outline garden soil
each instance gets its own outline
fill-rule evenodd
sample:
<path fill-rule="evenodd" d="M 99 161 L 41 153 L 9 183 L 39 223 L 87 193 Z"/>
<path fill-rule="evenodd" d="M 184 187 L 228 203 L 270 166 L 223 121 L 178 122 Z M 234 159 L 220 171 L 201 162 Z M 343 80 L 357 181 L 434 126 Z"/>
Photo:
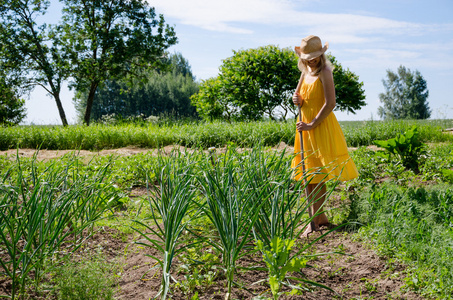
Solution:
<path fill-rule="evenodd" d="M 336 252 L 340 252 L 344 254 L 324 254 L 308 263 L 312 267 L 301 270 L 306 278 L 322 284 L 332 289 L 333 291 L 321 288 L 313 287 L 303 294 L 290 296 L 284 295 L 279 299 L 302 299 L 313 300 L 342 299 L 425 299 L 412 292 L 404 290 L 404 267 L 395 263 L 389 263 L 366 246 L 352 239 L 350 234 L 343 232 L 332 232 L 314 244 L 310 254 L 318 254 Z M 154 260 L 146 255 L 157 255 L 154 250 L 135 244 L 133 238 L 126 242 L 122 241 L 118 234 L 113 229 L 103 228 L 91 239 L 92 249 L 102 247 L 107 259 L 118 265 L 118 291 L 115 299 L 132 299 L 143 300 L 152 299 L 158 292 L 161 278 L 161 274 Z M 239 271 L 236 277 L 236 281 L 241 284 L 242 288 L 233 288 L 233 299 L 250 299 L 264 293 L 269 293 L 268 286 L 264 284 L 252 284 L 267 277 L 266 271 Z M 224 299 L 227 281 L 223 278 L 218 278 L 212 285 L 196 290 L 200 299 Z M 264 265 L 258 256 L 238 261 L 239 266 L 247 267 Z M 170 299 L 191 299 L 192 293 L 185 294 L 175 290 Z M 173 275 L 177 281 L 184 280 L 184 276 L 174 271 Z M 308 238 L 315 239 L 322 234 L 317 232 Z M 298 243 L 307 243 L 308 239 L 301 239 Z M 178 266 L 178 261 L 174 261 L 174 265 Z"/>
<path fill-rule="evenodd" d="M 404 267 L 379 256 L 366 245 L 354 239 L 352 234 L 340 231 L 334 231 L 317 241 L 310 250 L 310 254 L 331 253 L 319 256 L 308 263 L 311 267 L 303 268 L 302 273 L 309 279 L 328 287 L 334 291 L 312 286 L 309 291 L 293 296 L 284 295 L 279 299 L 306 299 L 310 300 L 341 299 L 425 299 L 404 287 Z M 117 284 L 116 299 L 126 300 L 143 300 L 152 299 L 156 294 L 160 286 L 161 274 L 155 260 L 146 255 L 156 255 L 154 250 L 134 243 L 141 238 L 136 234 L 126 236 L 112 228 L 101 227 L 84 248 L 84 254 L 88 251 L 98 252 L 100 248 L 106 260 L 116 266 Z M 240 284 L 240 288 L 233 288 L 233 299 L 251 299 L 261 294 L 270 293 L 266 283 L 252 284 L 266 278 L 266 272 L 260 271 L 239 271 L 235 280 Z M 55 159 L 74 150 L 40 150 L 37 154 L 35 149 L 20 149 L 15 150 L 0 151 L 0 155 L 27 157 L 37 156 L 37 160 L 44 160 Z M 226 287 L 226 278 L 217 278 L 212 285 L 197 290 L 199 299 L 224 299 Z M 121 148 L 96 152 L 86 151 L 76 151 L 82 156 L 109 155 L 133 155 L 139 153 L 157 154 L 157 149 Z M 257 266 L 264 266 L 259 256 L 238 261 L 238 265 L 246 267 Z M 146 189 L 137 187 L 130 191 L 130 198 L 146 196 Z M 175 289 L 171 299 L 191 299 L 192 293 L 185 294 Z M 6 294 L 11 285 L 0 277 L 0 295 Z M 294 150 L 283 143 L 273 149 L 290 151 Z M 178 281 L 183 280 L 184 276 L 174 271 L 172 275 Z M 161 150 L 167 153 L 173 150 L 174 146 L 167 146 Z M 317 232 L 309 236 L 310 240 L 316 239 L 321 233 Z M 298 240 L 299 246 L 303 243 L 309 242 L 304 237 Z M 342 252 L 342 254 L 332 254 L 332 252 Z M 174 265 L 178 266 L 178 261 L 174 261 Z M 226 151 L 222 148 L 216 151 Z"/>

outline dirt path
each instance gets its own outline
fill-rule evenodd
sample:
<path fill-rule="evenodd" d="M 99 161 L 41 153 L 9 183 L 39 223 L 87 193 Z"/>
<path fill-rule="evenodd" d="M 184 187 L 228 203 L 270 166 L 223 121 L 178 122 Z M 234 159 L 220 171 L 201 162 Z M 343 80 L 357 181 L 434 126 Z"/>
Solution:
<path fill-rule="evenodd" d="M 158 150 L 154 148 L 147 148 L 125 147 L 124 148 L 112 149 L 108 149 L 99 151 L 77 150 L 49 150 L 43 149 L 39 150 L 33 149 L 12 149 L 0 151 L 0 155 L 5 155 L 12 158 L 17 156 L 22 157 L 32 157 L 36 154 L 37 160 L 48 160 L 61 157 L 70 153 L 74 153 L 80 156 L 87 157 L 111 155 L 129 156 L 141 153 L 149 153 L 157 156 Z M 282 142 L 278 145 L 269 149 L 282 151 L 284 150 L 288 153 L 293 153 L 295 148 Z M 184 151 L 193 151 L 189 148 L 177 145 L 170 145 L 162 148 L 161 150 L 165 153 L 169 153 L 173 150 L 178 149 Z M 226 147 L 215 148 L 217 152 L 223 153 L 226 151 Z M 369 146 L 370 149 L 376 150 L 377 146 Z M 350 147 L 349 150 L 352 151 L 358 149 L 355 147 Z"/>
<path fill-rule="evenodd" d="M 404 267 L 395 263 L 390 263 L 384 258 L 380 257 L 372 250 L 361 243 L 353 239 L 351 233 L 337 231 L 329 234 L 315 243 L 309 254 L 339 252 L 345 254 L 328 254 L 320 256 L 309 263 L 313 268 L 306 268 L 302 271 L 309 279 L 327 286 L 334 290 L 333 292 L 320 288 L 315 288 L 310 292 L 297 296 L 283 296 L 279 299 L 304 299 L 313 300 L 342 299 L 425 299 L 412 292 L 404 290 Z M 146 300 L 155 296 L 159 288 L 161 278 L 158 269 L 150 271 L 143 279 L 142 277 L 156 262 L 144 254 L 156 254 L 153 250 L 145 249 L 134 244 L 132 239 L 127 243 L 107 239 L 106 242 L 116 244 L 117 253 L 126 253 L 123 259 L 124 265 L 119 285 L 118 299 L 127 299 Z M 243 288 L 233 290 L 233 299 L 250 299 L 264 292 L 269 292 L 267 285 L 251 285 L 256 281 L 266 278 L 267 272 L 249 271 L 238 273 L 236 280 L 242 284 Z M 199 299 L 224 299 L 226 279 L 217 279 L 214 284 L 198 291 Z M 239 261 L 239 265 L 249 266 L 264 265 L 259 256 Z M 141 197 L 147 192 L 143 189 L 136 188 L 131 191 L 131 197 Z M 190 299 L 189 295 L 185 295 L 179 291 L 174 291 L 172 299 Z M 184 280 L 183 276 L 173 271 L 172 275 L 179 281 Z M 314 240 L 322 234 L 317 232 L 309 237 Z M 109 245 L 103 248 L 109 249 Z M 127 247 L 129 251 L 123 251 Z M 175 266 L 179 263 L 175 262 Z"/>
<path fill-rule="evenodd" d="M 342 251 L 346 255 L 336 254 L 329 254 L 321 256 L 310 263 L 314 268 L 304 268 L 303 272 L 309 279 L 327 286 L 334 290 L 333 292 L 320 288 L 313 288 L 313 290 L 302 295 L 288 296 L 283 296 L 279 299 L 306 299 L 310 300 L 349 299 L 425 299 L 412 292 L 403 292 L 403 267 L 396 264 L 388 264 L 385 259 L 381 258 L 371 250 L 359 243 L 352 241 L 349 234 L 338 232 L 333 232 L 314 245 L 313 253 L 324 253 L 334 251 Z M 156 261 L 144 255 L 156 253 L 152 250 L 137 246 L 131 241 L 126 243 L 114 238 L 107 228 L 107 232 L 102 232 L 95 237 L 95 244 L 100 245 L 107 251 L 111 259 L 118 259 L 117 253 L 124 254 L 119 281 L 119 290 L 116 297 L 122 299 L 146 300 L 154 297 L 159 289 L 161 274 L 157 268 L 149 271 Z M 250 299 L 269 290 L 267 285 L 251 285 L 256 281 L 266 278 L 267 272 L 249 271 L 237 273 L 236 279 L 244 288 L 239 289 L 233 288 L 233 299 Z M 226 283 L 225 279 L 218 279 L 211 285 L 197 290 L 199 299 L 224 299 Z M 172 299 L 190 299 L 192 294 L 185 294 L 173 288 Z M 253 259 L 242 260 L 238 264 L 247 265 L 262 265 L 260 257 Z M 183 276 L 173 271 L 173 276 L 179 281 L 184 280 Z"/>

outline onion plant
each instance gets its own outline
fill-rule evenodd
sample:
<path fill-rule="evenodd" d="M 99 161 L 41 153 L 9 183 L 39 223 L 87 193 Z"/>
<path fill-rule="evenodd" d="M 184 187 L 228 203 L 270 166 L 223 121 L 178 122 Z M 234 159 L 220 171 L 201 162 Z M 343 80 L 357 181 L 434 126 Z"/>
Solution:
<path fill-rule="evenodd" d="M 262 198 L 266 197 L 266 188 L 257 193 L 252 190 L 251 178 L 242 176 L 241 168 L 240 155 L 231 148 L 223 158 L 218 160 L 216 165 L 212 168 L 205 168 L 203 175 L 199 178 L 206 201 L 206 206 L 204 206 L 204 211 L 216 229 L 217 237 L 209 240 L 210 244 L 222 253 L 222 258 L 227 280 L 228 288 L 225 299 L 230 299 L 236 266 L 236 262 L 243 254 L 243 249 L 250 240 L 250 234 L 259 212 L 261 204 L 252 197 Z M 264 185 L 269 184 L 264 181 Z"/>
<path fill-rule="evenodd" d="M 42 172 L 38 171 L 34 163 L 37 157 L 34 157 L 29 175 L 23 168 L 19 158 L 17 158 L 17 169 L 6 172 L 0 186 L 1 193 L 0 200 L 0 248 L 6 255 L 0 256 L 1 273 L 12 281 L 11 299 L 15 299 L 19 295 L 24 295 L 27 280 L 33 271 L 36 284 L 41 279 L 43 267 L 46 259 L 53 258 L 56 254 L 66 255 L 80 246 L 82 241 L 73 242 L 66 251 L 60 251 L 64 242 L 80 232 L 97 219 L 91 216 L 86 222 L 81 223 L 80 216 L 84 215 L 84 207 L 96 202 L 98 211 L 95 215 L 99 217 L 108 206 L 104 200 L 100 201 L 98 196 L 105 189 L 99 181 L 104 177 L 94 177 L 89 188 L 84 180 L 73 181 L 69 174 L 70 165 L 62 166 L 54 162 Z M 17 171 L 17 179 L 9 183 L 6 177 L 11 176 Z M 91 193 L 95 185 L 99 189 L 99 193 Z M 78 226 L 70 226 L 70 224 L 78 224 Z"/>
<path fill-rule="evenodd" d="M 74 154 L 69 157 L 69 162 L 65 167 L 64 172 L 68 174 L 65 178 L 65 183 L 64 190 L 73 195 L 72 210 L 73 216 L 72 220 L 68 220 L 70 226 L 79 234 L 79 239 L 83 239 L 84 228 L 90 228 L 90 235 L 93 231 L 94 222 L 100 219 L 106 211 L 111 209 L 119 204 L 123 194 L 118 188 L 109 181 L 110 168 L 114 159 L 112 155 L 105 163 L 91 172 L 83 171 L 78 159 Z M 93 163 L 90 160 L 89 164 Z"/>
<path fill-rule="evenodd" d="M 333 230 L 327 231 L 319 237 L 303 244 L 299 247 L 293 247 L 296 240 L 311 222 L 315 216 L 309 217 L 307 211 L 316 199 L 320 196 L 318 188 L 310 195 L 306 195 L 304 191 L 310 182 L 306 180 L 294 181 L 292 177 L 291 161 L 285 151 L 268 153 L 258 146 L 252 149 L 246 158 L 241 161 L 242 180 L 248 182 L 250 191 L 257 196 L 251 197 L 250 208 L 259 207 L 259 214 L 253 226 L 253 233 L 256 241 L 257 247 L 262 253 L 269 272 L 269 282 L 274 298 L 277 299 L 280 294 L 280 289 L 283 284 L 297 289 L 298 287 L 291 284 L 289 280 L 301 282 L 310 285 L 330 289 L 325 286 L 307 279 L 303 276 L 295 277 L 286 273 L 298 271 L 305 266 L 309 256 L 304 254 L 314 243 Z M 330 188 L 327 189 L 324 197 L 328 198 L 335 188 L 335 184 L 329 184 Z"/>
<path fill-rule="evenodd" d="M 190 218 L 189 213 L 193 206 L 193 199 L 195 195 L 195 190 L 193 184 L 194 161 L 190 161 L 189 155 L 184 155 L 180 152 L 173 151 L 171 155 L 167 157 L 160 154 L 158 158 L 158 168 L 161 172 L 152 170 L 150 172 L 157 175 L 157 185 L 151 185 L 153 195 L 148 197 L 149 204 L 152 214 L 153 225 L 149 225 L 143 221 L 136 220 L 136 222 L 147 229 L 147 233 L 135 227 L 134 229 L 148 242 L 136 242 L 139 244 L 157 249 L 160 253 L 161 257 L 148 255 L 159 263 L 162 269 L 162 280 L 160 289 L 156 297 L 166 299 L 169 290 L 171 275 L 171 269 L 173 260 L 177 252 L 181 251 L 184 247 L 178 248 L 178 239 L 197 212 L 195 212 Z M 150 189 L 149 182 L 147 184 L 148 190 Z"/>
<path fill-rule="evenodd" d="M 256 239 L 262 240 L 265 245 L 269 245 L 272 238 L 277 236 L 283 239 L 293 239 L 296 234 L 296 230 L 301 227 L 300 223 L 306 212 L 309 204 L 305 201 L 301 201 L 301 193 L 304 189 L 303 181 L 292 181 L 292 171 L 288 157 L 285 151 L 279 152 L 266 153 L 261 147 L 255 147 L 242 162 L 242 173 L 249 183 L 251 192 L 257 194 L 250 199 L 262 204 L 259 211 L 259 216 L 254 225 L 253 232 Z M 259 195 L 264 189 L 266 197 L 260 197 Z M 249 203 L 253 206 L 257 203 Z"/>

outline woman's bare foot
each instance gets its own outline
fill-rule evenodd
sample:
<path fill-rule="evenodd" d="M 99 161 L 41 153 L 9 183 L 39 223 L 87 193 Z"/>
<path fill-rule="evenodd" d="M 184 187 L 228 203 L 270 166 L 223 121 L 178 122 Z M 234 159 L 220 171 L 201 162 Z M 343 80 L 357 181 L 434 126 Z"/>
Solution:
<path fill-rule="evenodd" d="M 301 236 L 307 238 L 308 238 L 308 235 L 316 231 L 319 231 L 320 230 L 319 225 L 313 223 L 314 224 L 314 228 L 312 228 L 312 223 L 311 223 L 310 223 L 302 234 Z"/>
<path fill-rule="evenodd" d="M 330 224 L 330 223 L 326 215 L 324 214 L 326 213 L 324 213 L 320 214 L 321 215 L 315 217 L 314 219 L 315 223 L 319 225 L 319 226 L 326 225 Z"/>

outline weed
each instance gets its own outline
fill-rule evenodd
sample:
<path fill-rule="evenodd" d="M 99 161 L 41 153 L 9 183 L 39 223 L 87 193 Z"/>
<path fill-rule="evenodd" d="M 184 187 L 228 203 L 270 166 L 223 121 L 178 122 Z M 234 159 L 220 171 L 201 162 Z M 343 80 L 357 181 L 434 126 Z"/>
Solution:
<path fill-rule="evenodd" d="M 306 266 L 307 259 L 291 256 L 291 251 L 295 241 L 293 240 L 283 240 L 279 237 L 274 237 L 271 241 L 270 248 L 265 247 L 264 243 L 259 240 L 256 242 L 258 250 L 262 251 L 264 261 L 268 269 L 269 275 L 269 282 L 274 300 L 279 298 L 282 285 L 287 283 L 285 281 L 288 277 L 287 273 L 299 271 Z M 303 280 L 295 277 L 291 277 L 292 279 L 299 280 Z M 298 289 L 294 285 L 292 289 Z"/>
<path fill-rule="evenodd" d="M 390 154 L 399 156 L 402 162 L 402 165 L 406 168 L 412 170 L 417 173 L 419 173 L 419 167 L 421 163 L 422 158 L 426 153 L 426 145 L 422 143 L 416 126 L 412 126 L 412 127 L 403 133 L 399 133 L 393 138 L 389 139 L 385 141 L 381 140 L 375 140 L 374 144 L 380 147 L 382 147 Z"/>
<path fill-rule="evenodd" d="M 80 260 L 73 260 L 65 259 L 62 264 L 55 269 L 55 274 L 52 279 L 55 285 L 54 289 L 58 299 L 65 300 L 84 300 L 88 299 L 95 300 L 105 300 L 114 299 L 114 288 L 116 280 L 114 273 L 115 266 L 107 262 L 99 256 L 84 258 Z"/>

